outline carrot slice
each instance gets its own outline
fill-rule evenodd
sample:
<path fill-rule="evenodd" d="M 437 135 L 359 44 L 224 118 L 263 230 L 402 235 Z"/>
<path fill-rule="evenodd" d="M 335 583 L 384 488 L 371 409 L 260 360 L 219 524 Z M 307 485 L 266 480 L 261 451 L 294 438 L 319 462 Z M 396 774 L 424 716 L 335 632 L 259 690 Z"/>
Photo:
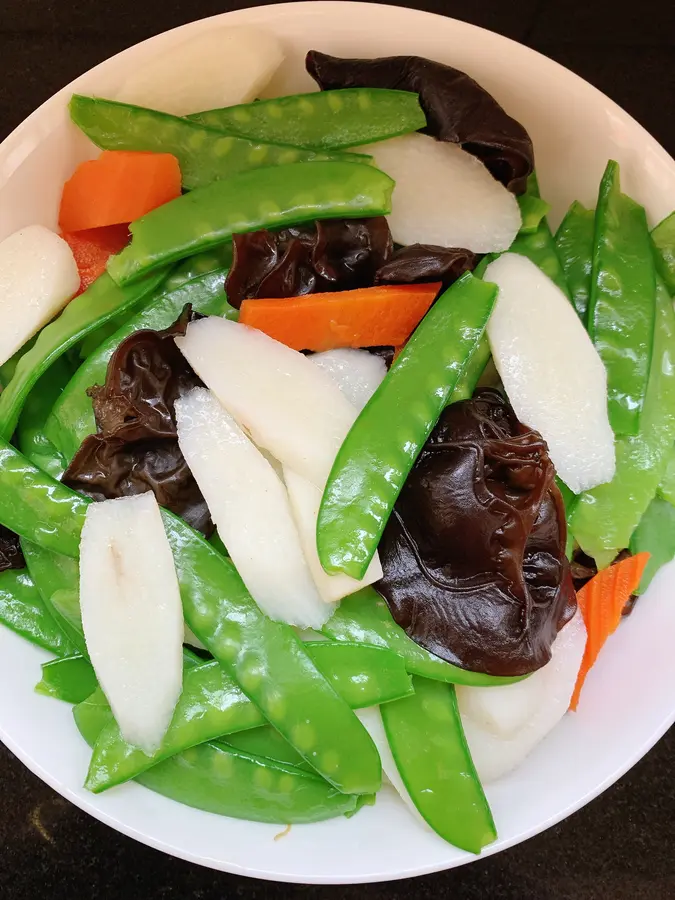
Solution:
<path fill-rule="evenodd" d="M 296 350 L 322 351 L 339 348 L 358 348 L 376 346 L 399 346 L 405 343 L 432 304 L 440 288 L 440 283 L 407 285 L 388 285 L 331 293 L 320 293 L 291 298 L 245 300 L 241 305 L 239 321 L 255 328 Z"/>
<path fill-rule="evenodd" d="M 104 272 L 109 257 L 121 251 L 129 242 L 130 237 L 127 224 L 120 224 L 106 227 L 67 233 L 62 233 L 63 239 L 69 244 L 77 265 L 81 281 L 78 293 L 81 293 Z"/>
<path fill-rule="evenodd" d="M 131 222 L 164 203 L 179 196 L 181 191 L 181 175 L 177 158 L 170 154 L 123 151 L 105 151 L 96 159 L 81 163 L 64 186 L 60 208 L 59 223 L 62 231 L 69 232 Z"/>
<path fill-rule="evenodd" d="M 576 710 L 586 676 L 594 664 L 607 639 L 617 628 L 621 620 L 622 611 L 639 584 L 650 555 L 647 551 L 627 558 L 599 572 L 577 593 L 577 600 L 583 616 L 587 631 L 587 643 L 569 709 Z"/>

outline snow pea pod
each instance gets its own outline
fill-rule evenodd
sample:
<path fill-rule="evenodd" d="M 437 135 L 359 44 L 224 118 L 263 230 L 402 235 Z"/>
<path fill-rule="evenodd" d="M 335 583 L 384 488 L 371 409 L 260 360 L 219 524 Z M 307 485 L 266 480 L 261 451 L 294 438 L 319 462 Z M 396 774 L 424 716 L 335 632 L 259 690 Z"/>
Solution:
<path fill-rule="evenodd" d="M 207 315 L 224 315 L 231 318 L 238 312 L 228 304 L 223 285 L 231 262 L 231 245 L 226 245 L 187 261 L 167 278 L 160 289 L 137 311 L 123 323 L 92 352 L 77 370 L 52 408 L 45 424 L 45 434 L 67 461 L 71 460 L 86 437 L 96 432 L 96 426 L 91 399 L 86 390 L 93 385 L 104 383 L 109 360 L 121 342 L 130 335 L 141 329 L 161 330 L 168 327 L 177 319 L 185 305 L 190 303 L 194 311 Z"/>
<path fill-rule="evenodd" d="M 636 435 L 639 429 L 649 377 L 654 331 L 656 282 L 655 262 L 644 209 L 620 191 L 619 166 L 615 161 L 609 161 L 601 182 L 596 213 L 591 289 L 588 311 L 588 331 L 607 370 L 608 380 L 608 407 L 610 423 L 616 435 Z"/>
<path fill-rule="evenodd" d="M 659 273 L 671 295 L 675 295 L 675 210 L 654 228 L 651 233 L 652 240 L 656 251 L 656 262 Z"/>
<path fill-rule="evenodd" d="M 381 707 L 381 714 L 388 741 L 401 778 L 417 810 L 434 831 L 447 841 L 462 849 L 478 854 L 482 848 L 496 839 L 497 835 L 491 811 L 471 758 L 462 727 L 454 689 L 451 685 L 417 677 L 413 679 L 415 692 L 412 696 Z"/>
<path fill-rule="evenodd" d="M 0 436 L 8 438 L 13 434 L 27 396 L 38 380 L 56 360 L 91 331 L 123 310 L 131 308 L 160 283 L 165 273 L 159 271 L 129 287 L 119 288 L 106 273 L 97 279 L 86 291 L 75 298 L 68 304 L 60 316 L 42 330 L 35 343 L 18 361 L 13 377 L 0 396 Z"/>
<path fill-rule="evenodd" d="M 219 740 L 220 745 L 224 744 L 251 754 L 276 761 L 289 763 L 305 770 L 312 771 L 310 767 L 295 749 L 270 725 L 230 734 Z"/>
<path fill-rule="evenodd" d="M 344 162 L 315 162 L 310 165 L 301 163 L 266 168 L 239 174 L 184 195 L 154 210 L 131 225 L 132 240 L 130 245 L 108 262 L 108 270 L 113 279 L 121 285 L 134 281 L 159 267 L 229 240 L 232 234 L 281 227 L 321 218 L 376 216 L 389 213 L 394 182 L 389 176 L 370 166 Z"/>
<path fill-rule="evenodd" d="M 669 452 L 661 480 L 657 490 L 657 495 L 675 507 L 675 448 L 671 448 Z"/>
<path fill-rule="evenodd" d="M 232 564 L 182 520 L 166 511 L 161 511 L 167 536 L 172 550 L 187 624 L 212 654 L 235 679 L 266 717 L 318 772 L 344 793 L 371 793 L 377 791 L 382 780 L 379 755 L 371 739 L 346 702 L 335 691 L 319 671 L 290 626 L 269 620 L 254 602 Z M 42 473 L 9 445 L 0 445 L 0 521 L 29 541 L 71 557 L 77 557 L 86 508 L 90 501 Z"/>
<path fill-rule="evenodd" d="M 644 593 L 660 568 L 675 559 L 675 507 L 661 498 L 655 497 L 651 502 L 630 539 L 629 549 L 635 554 L 645 551 L 651 554 L 649 558 L 639 585 L 635 593 L 639 595 Z"/>
<path fill-rule="evenodd" d="M 166 532 L 174 557 L 186 620 L 190 628 L 275 727 L 323 777 L 344 793 L 373 793 L 379 788 L 381 776 L 379 755 L 369 736 L 348 705 L 321 674 L 291 627 L 268 619 L 255 604 L 230 560 L 225 558 L 177 517 L 162 510 Z"/>
<path fill-rule="evenodd" d="M 79 555 L 79 539 L 88 500 L 55 480 L 32 464 L 12 446 L 0 437 L 0 522 L 26 540 L 45 548 L 75 558 Z"/>
<path fill-rule="evenodd" d="M 404 91 L 364 88 L 351 88 L 287 96 L 193 114 L 187 118 L 200 124 L 250 140 L 289 144 L 310 149 L 336 150 L 363 145 L 426 128 L 426 119 L 417 94 Z"/>
<path fill-rule="evenodd" d="M 28 572 L 24 570 L 8 569 L 0 573 L 0 623 L 29 641 L 59 656 L 70 656 L 76 649 L 61 630 L 43 601 Z"/>
<path fill-rule="evenodd" d="M 205 186 L 238 173 L 265 167 L 301 162 L 347 158 L 355 161 L 370 162 L 370 157 L 348 154 L 323 152 L 291 145 L 280 145 L 221 132 L 185 118 L 176 117 L 162 112 L 123 103 L 78 95 L 74 95 L 70 103 L 71 120 L 99 147 L 105 150 L 147 151 L 172 154 L 178 159 L 184 189 L 189 190 Z"/>
<path fill-rule="evenodd" d="M 517 253 L 529 259 L 543 271 L 563 292 L 572 301 L 571 296 L 561 261 L 558 256 L 554 239 L 547 221 L 544 217 L 535 230 L 531 232 L 520 231 L 509 249 L 510 252 Z"/>
<path fill-rule="evenodd" d="M 264 726 L 266 719 L 217 661 L 212 661 L 191 669 L 184 674 L 183 690 L 169 727 L 158 750 L 150 756 L 125 741 L 115 721 L 111 722 L 101 733 L 96 743 L 85 785 L 90 790 L 97 793 L 135 777 L 143 771 L 185 749 L 228 734 Z M 411 682 L 401 659 L 390 651 L 366 646 L 312 642 L 305 649 L 318 668 L 340 696 L 353 708 L 362 708 L 406 696 L 412 692 Z"/>
<path fill-rule="evenodd" d="M 315 775 L 288 765 L 256 757 L 215 742 L 195 747 L 167 760 L 138 776 L 137 781 L 149 789 L 183 804 L 217 814 L 257 821 L 285 824 L 314 822 L 341 815 L 353 815 L 370 797 L 342 794 Z M 99 688 L 92 696 L 74 708 L 75 722 L 85 740 L 93 747 L 101 731 L 110 722 L 111 714 L 102 692 Z"/>
<path fill-rule="evenodd" d="M 482 336 L 496 299 L 497 288 L 466 273 L 439 298 L 421 323 L 352 427 L 338 453 L 324 491 L 317 522 L 317 548 L 323 568 L 331 574 L 342 572 L 358 579 L 362 578 L 376 549 L 388 518 L 407 476 L 452 392 L 464 374 Z"/>
<path fill-rule="evenodd" d="M 89 661 L 82 656 L 78 654 L 42 664 L 42 678 L 35 688 L 35 692 L 74 704 L 82 702 L 91 695 L 98 685 L 95 673 Z"/>
<path fill-rule="evenodd" d="M 581 320 L 586 323 L 590 295 L 595 227 L 595 211 L 587 209 L 576 200 L 570 207 L 559 227 L 555 237 L 555 243 L 558 255 L 561 262 L 570 292 L 573 304 Z"/>
<path fill-rule="evenodd" d="M 46 607 L 80 655 L 88 657 L 83 631 L 79 603 L 79 569 L 77 561 L 22 539 L 21 545 L 29 572 L 39 592 Z"/>
<path fill-rule="evenodd" d="M 657 285 L 653 359 L 639 433 L 634 436 L 624 436 L 616 440 L 616 472 L 612 481 L 580 495 L 570 517 L 570 526 L 575 538 L 585 552 L 596 560 L 600 566 L 608 565 L 620 550 L 628 546 L 631 537 L 657 490 L 675 439 L 675 314 L 666 287 L 659 281 Z"/>
<path fill-rule="evenodd" d="M 372 588 L 366 588 L 345 598 L 321 630 L 325 635 L 338 642 L 350 642 L 388 648 L 399 655 L 410 673 L 439 681 L 481 687 L 497 686 L 521 681 L 523 676 L 509 677 L 499 677 L 464 670 L 442 660 L 412 641 L 394 620 L 383 598 Z"/>
<path fill-rule="evenodd" d="M 44 432 L 45 424 L 50 412 L 73 373 L 72 365 L 61 356 L 38 381 L 27 397 L 17 425 L 16 440 L 20 451 L 33 463 L 56 479 L 60 478 L 66 468 L 65 461 Z"/>
<path fill-rule="evenodd" d="M 520 234 L 531 234 L 536 232 L 542 221 L 547 215 L 551 208 L 550 204 L 541 198 L 537 180 L 536 173 L 532 172 L 528 177 L 525 192 L 517 197 L 521 215 Z"/>

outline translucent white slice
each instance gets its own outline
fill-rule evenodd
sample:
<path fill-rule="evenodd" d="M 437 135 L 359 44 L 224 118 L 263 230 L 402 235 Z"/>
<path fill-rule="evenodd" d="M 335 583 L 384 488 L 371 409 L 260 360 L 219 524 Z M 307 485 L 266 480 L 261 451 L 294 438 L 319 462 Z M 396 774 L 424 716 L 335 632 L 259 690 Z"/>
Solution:
<path fill-rule="evenodd" d="M 332 377 L 348 400 L 360 413 L 386 375 L 387 369 L 383 359 L 365 350 L 342 348 L 313 354 L 309 357 L 312 362 Z"/>
<path fill-rule="evenodd" d="M 519 254 L 506 253 L 487 267 L 484 280 L 498 284 L 499 296 L 487 328 L 494 360 L 509 399 L 519 419 L 542 434 L 548 445 L 551 458 L 561 479 L 577 494 L 611 480 L 615 470 L 615 445 L 607 411 L 607 378 L 604 366 L 577 314 L 564 294 L 534 263 Z"/>
<path fill-rule="evenodd" d="M 379 707 L 378 706 L 355 710 L 357 716 L 365 727 L 376 746 L 380 756 L 383 772 L 417 822 L 426 830 L 431 831 L 430 827 L 419 813 L 399 773 L 387 739 Z"/>
<path fill-rule="evenodd" d="M 69 246 L 60 236 L 40 225 L 33 225 L 19 230 L 0 243 L 0 365 L 7 361 L 16 351 L 58 313 L 79 288 L 80 282 L 77 266 Z"/>
<path fill-rule="evenodd" d="M 217 317 L 208 317 L 190 324 L 184 337 L 176 338 L 176 343 L 195 371 L 257 445 L 268 451 L 283 464 L 301 474 L 322 490 L 339 448 L 358 413 L 328 374 L 324 373 L 306 357 L 253 328 Z"/>
<path fill-rule="evenodd" d="M 437 141 L 432 137 L 416 133 L 369 145 L 359 149 L 374 156 L 376 165 L 395 180 L 391 212 L 388 221 L 395 241 L 402 244 L 425 243 L 453 247 L 463 247 L 478 253 L 507 250 L 521 226 L 521 217 L 516 197 L 496 180 L 478 159 L 453 144 Z"/>
<path fill-rule="evenodd" d="M 157 503 L 153 494 L 149 492 L 141 495 L 93 503 L 88 507 L 80 545 L 80 599 L 83 628 L 90 659 L 122 733 L 128 742 L 151 754 L 160 744 L 182 691 L 182 670 L 183 615 L 176 572 Z"/>
<path fill-rule="evenodd" d="M 258 605 L 270 618 L 300 627 L 320 628 L 330 616 L 331 608 L 321 600 L 304 557 L 285 487 L 270 464 L 209 390 L 195 388 L 175 403 L 179 445 L 205 499 L 218 531 L 243 581 Z"/>
<path fill-rule="evenodd" d="M 556 725 L 568 709 L 586 644 L 586 630 L 581 612 L 577 611 L 574 617 L 557 636 L 552 649 L 552 658 L 547 665 L 519 683 L 500 687 L 481 688 L 457 686 L 457 697 L 465 733 L 476 769 L 483 782 L 494 781 L 520 765 L 534 748 Z"/>
<path fill-rule="evenodd" d="M 294 517 L 298 530 L 303 551 L 315 584 L 322 599 L 327 603 L 334 603 L 382 578 L 383 574 L 379 556 L 376 552 L 362 580 L 357 580 L 343 574 L 331 575 L 325 572 L 319 560 L 316 543 L 317 520 L 322 495 L 322 491 L 306 479 L 286 467 L 283 473 Z"/>
<path fill-rule="evenodd" d="M 132 70 L 114 95 L 116 100 L 160 110 L 179 116 L 247 102 L 255 99 L 268 83 L 285 56 L 278 39 L 269 32 L 252 27 L 218 27 L 210 29 L 156 54 L 147 62 Z"/>

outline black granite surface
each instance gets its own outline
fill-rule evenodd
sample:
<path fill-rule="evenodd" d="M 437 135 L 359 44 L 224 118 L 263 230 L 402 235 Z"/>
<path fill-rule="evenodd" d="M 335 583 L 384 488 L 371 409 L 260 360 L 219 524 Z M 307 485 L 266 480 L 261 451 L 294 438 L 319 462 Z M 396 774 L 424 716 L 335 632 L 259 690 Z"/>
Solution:
<path fill-rule="evenodd" d="M 97 900 L 174 900 L 221 900 L 226 897 L 247 900 L 339 900 L 596 900 L 671 900 L 675 895 L 675 731 L 671 731 L 629 774 L 597 800 L 559 826 L 510 851 L 451 872 L 379 886 L 323 887 L 278 885 L 219 874 L 165 856 L 120 835 L 71 806 L 31 774 L 0 744 L 0 900 Z M 473 22 L 524 42 L 567 66 L 617 100 L 675 156 L 675 5 L 672 0 L 641 0 L 628 5 L 620 0 L 463 0 L 420 0 L 409 4 Z M 0 140 L 51 94 L 80 73 L 127 46 L 186 21 L 252 4 L 198 0 L 194 3 L 151 0 L 0 0 Z"/>

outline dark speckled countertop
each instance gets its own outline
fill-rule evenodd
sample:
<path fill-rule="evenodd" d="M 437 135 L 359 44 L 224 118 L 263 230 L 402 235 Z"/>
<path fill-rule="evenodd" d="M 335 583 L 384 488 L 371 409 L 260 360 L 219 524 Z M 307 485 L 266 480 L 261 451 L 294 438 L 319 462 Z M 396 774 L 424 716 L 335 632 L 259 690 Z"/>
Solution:
<path fill-rule="evenodd" d="M 675 891 L 675 731 L 671 731 L 626 777 L 579 813 L 523 845 L 458 870 L 405 881 L 370 886 L 326 887 L 279 885 L 215 873 L 163 855 L 117 833 L 73 807 L 36 778 L 0 745 L 0 900 L 117 900 L 225 900 L 288 900 L 292 898 L 342 900 L 565 900 L 674 900 Z M 479 3 L 456 0 L 427 0 L 407 4 L 471 21 L 525 43 L 569 67 L 615 99 L 675 155 L 675 5 L 672 0 L 642 0 L 628 4 L 619 0 L 483 0 Z M 2 0 L 0 7 L 0 140 L 50 95 L 80 73 L 127 46 L 189 20 L 252 4 L 199 0 L 195 4 L 143 0 Z"/>

